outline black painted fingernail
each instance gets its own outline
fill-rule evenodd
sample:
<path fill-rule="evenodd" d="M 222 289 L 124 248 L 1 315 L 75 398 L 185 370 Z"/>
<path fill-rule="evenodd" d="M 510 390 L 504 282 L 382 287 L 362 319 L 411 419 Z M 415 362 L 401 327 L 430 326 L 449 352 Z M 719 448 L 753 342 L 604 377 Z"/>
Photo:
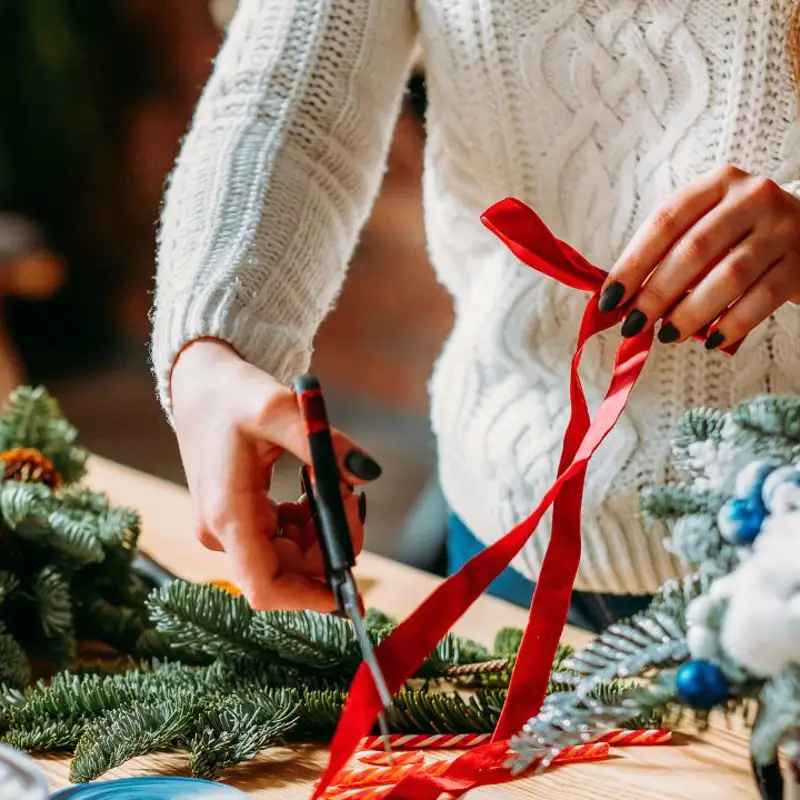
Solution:
<path fill-rule="evenodd" d="M 625 287 L 621 282 L 615 281 L 608 286 L 602 293 L 598 302 L 599 309 L 604 312 L 609 312 L 615 309 L 619 304 L 623 298 L 625 293 Z"/>
<path fill-rule="evenodd" d="M 353 450 L 345 456 L 344 464 L 347 470 L 359 479 L 366 481 L 371 481 L 376 479 L 381 475 L 382 470 L 378 463 L 361 451 Z"/>
<path fill-rule="evenodd" d="M 660 328 L 658 335 L 658 340 L 665 345 L 676 341 L 680 337 L 680 333 L 676 326 L 669 322 L 665 322 Z"/>
<path fill-rule="evenodd" d="M 359 519 L 362 525 L 365 523 L 367 510 L 367 498 L 365 493 L 361 493 L 359 497 L 358 502 L 358 507 Z"/>
<path fill-rule="evenodd" d="M 638 309 L 633 309 L 626 318 L 621 329 L 621 335 L 625 338 L 631 338 L 639 333 L 643 328 L 647 322 L 647 316 Z"/>
<path fill-rule="evenodd" d="M 724 342 L 725 338 L 724 334 L 720 331 L 716 330 L 706 339 L 705 344 L 705 349 L 710 351 L 715 349 L 721 345 Z"/>

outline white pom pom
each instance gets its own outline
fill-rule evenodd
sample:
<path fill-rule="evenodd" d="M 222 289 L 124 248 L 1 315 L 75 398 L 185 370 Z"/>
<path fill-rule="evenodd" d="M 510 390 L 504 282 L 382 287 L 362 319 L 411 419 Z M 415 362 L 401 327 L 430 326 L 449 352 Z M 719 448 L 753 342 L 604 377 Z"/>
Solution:
<path fill-rule="evenodd" d="M 692 658 L 698 660 L 712 660 L 716 659 L 719 653 L 719 643 L 716 634 L 708 628 L 697 625 L 689 626 L 687 633 L 687 643 Z"/>
<path fill-rule="evenodd" d="M 737 474 L 735 485 L 735 496 L 744 499 L 748 497 L 763 484 L 765 479 L 778 465 L 773 462 L 762 460 L 757 460 L 749 463 Z"/>
<path fill-rule="evenodd" d="M 757 676 L 776 675 L 791 663 L 800 663 L 800 529 L 800 513 L 783 517 L 770 517 L 768 525 L 755 542 L 751 556 L 729 575 L 711 585 L 710 595 L 728 600 L 720 636 L 721 645 L 724 651 L 741 666 Z"/>
<path fill-rule="evenodd" d="M 696 626 L 703 627 L 707 626 L 718 604 L 714 598 L 708 595 L 702 595 L 692 600 L 688 606 L 685 613 L 686 623 L 690 626 Z"/>
<path fill-rule="evenodd" d="M 767 508 L 772 512 L 772 494 L 778 486 L 785 482 L 791 482 L 800 476 L 800 473 L 795 466 L 786 465 L 776 469 L 767 476 L 762 487 L 762 500 Z"/>
<path fill-rule="evenodd" d="M 791 663 L 800 662 L 800 619 L 790 617 L 787 613 L 787 603 L 773 595 L 756 601 L 732 601 L 728 608 L 721 633 L 721 643 L 726 653 L 740 665 L 755 675 L 767 677 L 778 674 Z"/>
<path fill-rule="evenodd" d="M 800 510 L 800 484 L 793 481 L 785 481 L 775 486 L 771 492 L 769 508 L 770 513 L 776 515 L 784 515 L 793 511 Z"/>

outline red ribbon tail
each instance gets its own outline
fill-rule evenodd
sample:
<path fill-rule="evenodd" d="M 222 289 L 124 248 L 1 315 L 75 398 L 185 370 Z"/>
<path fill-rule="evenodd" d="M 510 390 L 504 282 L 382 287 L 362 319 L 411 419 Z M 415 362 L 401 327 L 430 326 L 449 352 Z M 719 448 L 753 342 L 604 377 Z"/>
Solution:
<path fill-rule="evenodd" d="M 586 469 L 590 458 L 615 425 L 642 370 L 652 343 L 652 330 L 621 343 L 609 389 L 592 423 L 577 370 L 587 339 L 619 321 L 619 315 L 599 312 L 596 295 L 606 275 L 552 235 L 534 212 L 518 201 L 510 198 L 490 208 L 482 218 L 485 225 L 499 236 L 522 261 L 570 286 L 593 293 L 583 317 L 570 373 L 571 412 L 556 480 L 531 515 L 497 542 L 483 550 L 440 586 L 377 649 L 377 656 L 391 693 L 399 690 L 453 625 L 516 556 L 537 527 L 546 510 L 553 504 L 553 528 L 530 608 L 529 620 L 512 676 L 507 697 L 492 743 L 458 758 L 442 777 L 416 775 L 404 780 L 390 796 L 414 800 L 431 800 L 443 791 L 458 795 L 478 784 L 510 779 L 503 765 L 507 739 L 538 711 L 543 702 L 555 652 L 565 624 L 581 552 L 581 505 Z M 361 664 L 332 742 L 329 762 L 313 796 L 319 799 L 352 755 L 362 737 L 369 733 L 382 706 L 368 670 Z"/>

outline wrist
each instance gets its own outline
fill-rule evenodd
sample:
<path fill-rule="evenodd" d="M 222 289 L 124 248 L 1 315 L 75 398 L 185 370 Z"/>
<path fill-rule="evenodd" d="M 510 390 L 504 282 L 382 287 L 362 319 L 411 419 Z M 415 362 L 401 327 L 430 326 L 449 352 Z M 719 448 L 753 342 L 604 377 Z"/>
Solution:
<path fill-rule="evenodd" d="M 230 361 L 234 359 L 238 361 L 242 360 L 236 350 L 227 342 L 221 339 L 213 337 L 200 337 L 187 342 L 176 355 L 171 366 L 169 381 L 169 388 L 170 396 L 173 396 L 173 384 L 176 373 L 192 372 L 198 369 L 206 369 L 211 364 Z"/>

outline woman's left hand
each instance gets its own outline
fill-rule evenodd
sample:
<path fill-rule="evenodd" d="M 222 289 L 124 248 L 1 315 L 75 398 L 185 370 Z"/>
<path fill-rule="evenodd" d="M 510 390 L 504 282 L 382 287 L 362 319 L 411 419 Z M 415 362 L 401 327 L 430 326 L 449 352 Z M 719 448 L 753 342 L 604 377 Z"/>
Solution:
<path fill-rule="evenodd" d="M 756 177 L 728 164 L 700 177 L 651 215 L 639 229 L 605 281 L 599 307 L 606 312 L 625 304 L 630 308 L 622 326 L 622 336 L 631 337 L 664 318 L 657 337 L 664 343 L 683 341 L 708 325 L 713 325 L 705 343 L 708 350 L 735 343 L 787 301 L 800 299 L 800 200 L 768 179 Z"/>

